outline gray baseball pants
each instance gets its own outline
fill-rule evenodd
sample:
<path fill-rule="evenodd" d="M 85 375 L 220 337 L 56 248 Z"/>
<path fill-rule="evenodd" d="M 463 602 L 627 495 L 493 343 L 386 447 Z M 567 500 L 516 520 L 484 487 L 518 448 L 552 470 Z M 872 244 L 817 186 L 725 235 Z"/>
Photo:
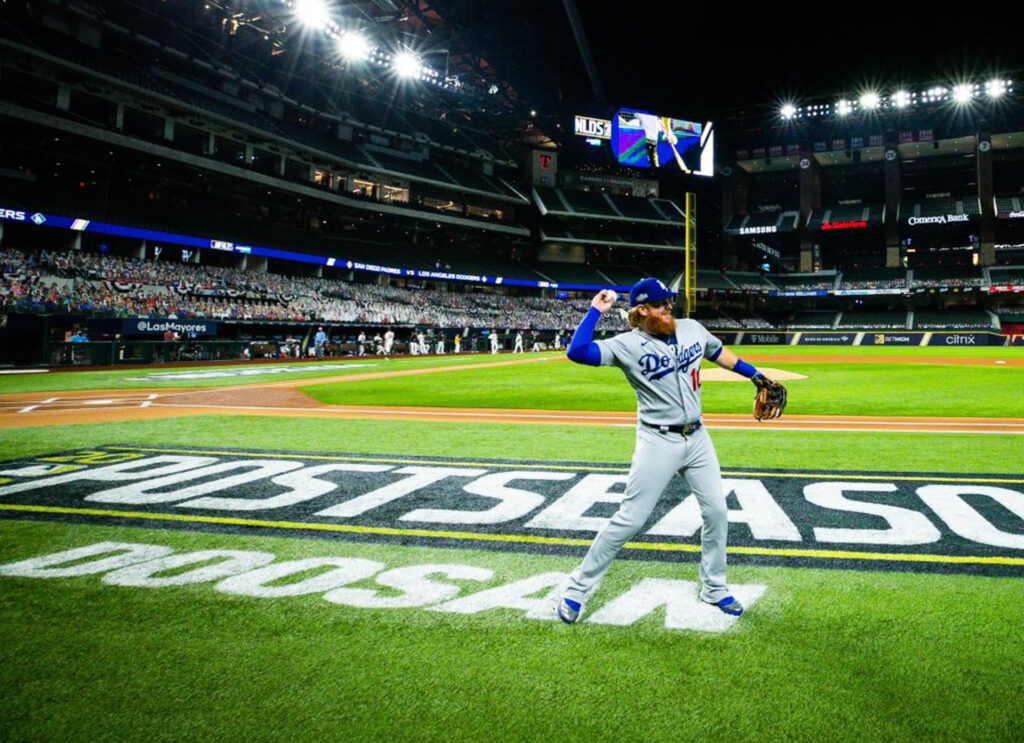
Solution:
<path fill-rule="evenodd" d="M 729 595 L 726 579 L 726 549 L 728 518 L 718 459 L 710 437 L 704 427 L 687 437 L 638 425 L 636 444 L 623 500 L 617 512 L 597 535 L 581 565 L 572 573 L 564 597 L 583 603 L 600 582 L 620 548 L 643 527 L 672 477 L 677 471 L 683 476 L 699 503 L 703 522 L 701 558 L 699 572 L 701 583 L 701 600 L 714 603 Z"/>

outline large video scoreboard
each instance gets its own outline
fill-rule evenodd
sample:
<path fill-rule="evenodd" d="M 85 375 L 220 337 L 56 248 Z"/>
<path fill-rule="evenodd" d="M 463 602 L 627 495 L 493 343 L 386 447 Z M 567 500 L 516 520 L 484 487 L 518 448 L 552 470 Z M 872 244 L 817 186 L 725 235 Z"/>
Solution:
<path fill-rule="evenodd" d="M 714 174 L 714 131 L 712 122 L 699 123 L 629 108 L 621 108 L 604 116 L 574 115 L 572 123 L 573 138 L 566 144 L 574 159 L 595 164 L 620 165 L 666 172 L 709 177 Z"/>

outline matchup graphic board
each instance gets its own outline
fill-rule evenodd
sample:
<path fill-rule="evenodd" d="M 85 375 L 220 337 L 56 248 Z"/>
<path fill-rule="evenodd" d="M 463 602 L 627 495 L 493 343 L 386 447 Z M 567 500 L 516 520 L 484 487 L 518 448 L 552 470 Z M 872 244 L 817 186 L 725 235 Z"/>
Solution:
<path fill-rule="evenodd" d="M 583 160 L 677 173 L 710 177 L 714 174 L 714 128 L 711 122 L 699 123 L 632 108 L 620 108 L 612 113 L 599 117 L 578 115 L 574 117 L 573 131 L 582 146 L 577 148 L 577 156 Z"/>

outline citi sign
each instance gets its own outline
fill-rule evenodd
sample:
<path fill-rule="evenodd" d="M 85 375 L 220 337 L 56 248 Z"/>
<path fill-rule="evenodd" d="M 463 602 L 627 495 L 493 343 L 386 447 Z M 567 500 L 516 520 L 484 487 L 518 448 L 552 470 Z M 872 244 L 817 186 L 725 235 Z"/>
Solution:
<path fill-rule="evenodd" d="M 942 224 L 964 222 L 968 222 L 970 218 L 968 214 L 949 214 L 927 217 L 910 217 L 908 221 L 908 226 L 914 226 L 924 224 Z"/>
<path fill-rule="evenodd" d="M 612 125 L 610 120 L 597 119 L 578 115 L 574 117 L 574 133 L 578 136 L 591 137 L 603 139 L 611 139 L 611 129 Z"/>

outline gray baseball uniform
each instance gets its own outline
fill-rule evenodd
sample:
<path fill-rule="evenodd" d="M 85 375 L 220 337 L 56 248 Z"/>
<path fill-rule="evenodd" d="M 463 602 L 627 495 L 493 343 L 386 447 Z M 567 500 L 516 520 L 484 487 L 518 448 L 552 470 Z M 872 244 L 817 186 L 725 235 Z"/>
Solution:
<path fill-rule="evenodd" d="M 564 597 L 583 603 L 604 576 L 617 552 L 644 525 L 673 475 L 679 471 L 696 497 L 702 513 L 701 599 L 713 604 L 729 595 L 726 579 L 726 546 L 728 519 L 718 459 L 707 429 L 701 427 L 687 436 L 644 425 L 679 426 L 701 422 L 700 369 L 702 357 L 716 358 L 723 344 L 694 319 L 677 320 L 675 335 L 666 341 L 636 329 L 596 343 L 601 352 L 600 364 L 619 366 L 636 393 L 638 418 L 636 442 L 624 498 L 617 512 L 596 537 L 582 564 L 572 574 Z"/>

